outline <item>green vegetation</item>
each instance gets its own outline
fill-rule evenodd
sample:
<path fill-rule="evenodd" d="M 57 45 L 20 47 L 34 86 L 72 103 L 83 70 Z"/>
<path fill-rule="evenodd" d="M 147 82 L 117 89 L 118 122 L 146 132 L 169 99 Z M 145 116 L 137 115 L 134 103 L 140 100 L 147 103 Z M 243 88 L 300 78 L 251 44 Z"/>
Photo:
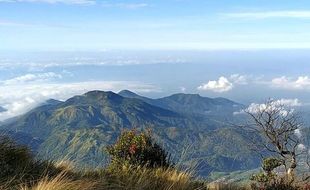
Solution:
<path fill-rule="evenodd" d="M 159 146 L 151 140 L 150 136 L 145 133 L 136 134 L 133 130 L 123 133 L 117 143 L 108 148 L 113 160 L 108 168 L 99 168 L 95 170 L 84 169 L 71 167 L 69 162 L 64 162 L 57 164 L 36 161 L 32 156 L 28 149 L 13 142 L 5 137 L 1 137 L 0 148 L 1 153 L 0 178 L 0 190 L 77 190 L 121 190 L 125 189 L 136 190 L 140 189 L 151 190 L 155 189 L 162 190 L 183 190 L 206 189 L 205 184 L 194 179 L 192 175 L 188 172 L 183 172 L 171 167 L 170 166 L 166 156 L 166 152 Z M 132 144 L 137 145 L 136 149 L 130 149 L 128 153 L 132 156 L 126 160 L 119 158 L 117 152 L 126 148 L 132 148 Z M 120 145 L 128 139 L 131 145 L 128 147 Z M 135 157 L 134 161 L 131 159 Z M 116 158 L 118 161 L 116 165 Z M 125 163 L 120 162 L 121 160 Z"/>
<path fill-rule="evenodd" d="M 279 167 L 283 165 L 282 161 L 276 158 L 267 158 L 263 160 L 262 166 L 263 172 L 258 173 L 252 176 L 250 179 L 256 182 L 252 184 L 252 189 L 257 190 L 261 189 L 268 190 L 296 190 L 300 189 L 300 188 L 286 177 L 279 176 L 274 170 Z"/>
<path fill-rule="evenodd" d="M 113 170 L 115 167 L 119 167 L 119 165 L 136 166 L 142 166 L 150 168 L 154 168 L 163 167 L 163 168 L 172 167 L 168 153 L 161 147 L 157 143 L 153 141 L 149 131 L 148 133 L 144 132 L 139 133 L 135 130 L 130 130 L 132 131 L 127 131 L 123 132 L 115 144 L 108 147 L 107 149 L 112 161 L 111 165 Z"/>
<path fill-rule="evenodd" d="M 21 144 L 36 145 L 31 147 L 33 151 L 38 153 L 36 158 L 55 161 L 69 160 L 79 167 L 88 168 L 105 167 L 108 162 L 108 154 L 103 150 L 108 146 L 116 142 L 118 137 L 124 129 L 136 128 L 141 131 L 148 128 L 152 128 L 154 140 L 172 155 L 172 162 L 181 163 L 186 167 L 197 165 L 199 169 L 197 173 L 202 176 L 207 176 L 211 172 L 231 172 L 237 170 L 245 170 L 259 167 L 259 160 L 250 150 L 248 146 L 249 142 L 247 134 L 239 129 L 225 126 L 225 120 L 217 117 L 228 112 L 232 115 L 232 111 L 239 110 L 241 105 L 225 99 L 211 99 L 190 95 L 181 94 L 156 101 L 158 106 L 136 98 L 127 98 L 111 92 L 93 91 L 80 96 L 73 97 L 64 102 L 51 101 L 52 103 L 42 105 L 19 117 L 13 119 L 3 124 L 0 129 L 12 134 L 18 131 L 19 136 L 29 136 L 28 141 Z M 199 110 L 193 111 L 198 104 L 204 105 Z M 200 115 L 209 106 L 207 115 Z"/>
<path fill-rule="evenodd" d="M 135 187 L 141 185 L 139 180 L 149 174 L 148 178 L 157 181 L 150 175 L 160 175 L 173 175 L 185 175 L 190 185 L 197 183 L 193 176 L 203 177 L 209 181 L 218 181 L 222 187 L 221 181 L 250 183 L 249 178 L 255 171 L 248 171 L 259 167 L 260 157 L 253 153 L 249 146 L 253 141 L 264 142 L 261 136 L 240 128 L 224 125 L 225 120 L 211 114 L 222 112 L 226 115 L 225 109 L 231 114 L 236 103 L 223 99 L 209 99 L 194 95 L 180 94 L 156 100 L 141 98 L 126 98 L 111 92 L 92 91 L 80 96 L 76 96 L 64 102 L 51 101 L 23 115 L 4 122 L 0 128 L 1 133 L 4 132 L 20 144 L 31 145 L 31 152 L 26 148 L 14 145 L 11 141 L 4 141 L 10 145 L 5 148 L 17 158 L 23 158 L 23 162 L 19 160 L 10 160 L 4 156 L 0 161 L 4 163 L 1 170 L 7 178 L 3 181 L 11 180 L 13 184 L 30 183 L 34 181 L 68 180 L 70 184 L 76 181 L 85 181 L 113 184 L 119 184 L 135 183 Z M 277 173 L 273 170 L 281 163 L 276 159 L 265 160 L 262 173 L 253 178 L 258 187 L 270 185 L 283 185 L 283 179 L 271 178 Z M 48 162 L 42 162 L 37 160 L 49 160 L 54 163 L 65 161 L 69 163 L 70 169 L 63 170 Z M 149 128 L 153 131 L 152 137 L 147 133 L 142 132 Z M 202 110 L 209 106 L 210 111 L 203 114 Z M 302 133 L 306 136 L 310 131 L 306 128 Z M 132 182 L 124 181 L 133 176 Z M 307 145 L 310 143 L 302 140 L 303 144 Z M 200 101 L 202 107 L 197 108 Z M 110 166 L 109 158 L 113 159 Z M 16 165 L 21 162 L 25 165 Z M 295 130 L 290 130 L 292 135 Z M 172 168 L 171 163 L 176 163 Z M 119 177 L 123 174 L 127 177 Z M 287 159 L 288 164 L 291 159 Z M 183 171 L 193 171 L 188 173 Z M 93 177 L 85 178 L 89 175 Z M 134 127 L 135 131 L 131 131 Z"/>
<path fill-rule="evenodd" d="M 283 179 L 277 179 L 272 177 L 274 176 L 273 170 L 281 164 L 276 159 L 272 158 L 265 159 L 263 163 L 263 167 L 269 180 L 265 181 L 258 181 L 264 186 L 257 186 L 257 184 L 236 184 L 224 182 L 217 182 L 209 183 L 196 179 L 191 171 L 183 171 L 171 165 L 164 149 L 155 142 L 149 133 L 130 130 L 122 133 L 115 144 L 108 147 L 108 151 L 111 156 L 112 160 L 107 168 L 87 169 L 76 168 L 69 162 L 56 163 L 40 162 L 33 158 L 29 150 L 22 146 L 18 145 L 9 139 L 5 137 L 0 138 L 1 163 L 0 168 L 1 173 L 0 180 L 0 189 L 3 190 L 100 190 L 197 190 L 280 190 L 299 190 L 306 189 L 307 185 L 293 184 L 289 184 Z"/>

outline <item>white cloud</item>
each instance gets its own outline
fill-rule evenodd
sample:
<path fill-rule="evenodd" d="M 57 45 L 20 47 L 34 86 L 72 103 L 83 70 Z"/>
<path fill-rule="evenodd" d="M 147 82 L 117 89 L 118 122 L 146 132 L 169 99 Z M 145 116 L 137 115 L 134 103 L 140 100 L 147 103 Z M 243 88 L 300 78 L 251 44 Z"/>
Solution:
<path fill-rule="evenodd" d="M 267 107 L 268 105 L 264 103 L 261 104 L 257 103 L 251 103 L 246 109 L 238 111 L 239 112 L 234 112 L 234 115 L 243 114 L 246 112 L 252 113 L 254 114 L 266 109 L 276 109 L 280 108 L 281 115 L 285 116 L 290 113 L 294 112 L 294 111 L 293 107 L 297 107 L 302 106 L 302 103 L 297 99 L 280 99 L 276 100 L 273 100 L 270 105 L 271 106 Z M 284 106 L 283 108 L 281 107 Z"/>
<path fill-rule="evenodd" d="M 62 75 L 54 73 L 55 72 L 47 72 L 47 73 L 29 74 L 24 75 L 20 76 L 10 79 L 3 81 L 0 82 L 4 84 L 5 85 L 10 85 L 22 83 L 33 82 L 39 82 L 48 81 L 54 79 L 61 79 L 62 77 Z"/>
<path fill-rule="evenodd" d="M 165 64 L 183 64 L 189 62 L 185 59 L 177 58 L 159 58 L 155 59 L 133 58 L 129 58 L 120 56 L 110 57 L 99 57 L 93 56 L 95 57 L 78 57 L 59 59 L 55 61 L 45 60 L 35 60 L 31 61 L 14 59 L 15 60 L 0 59 L 0 69 L 26 68 L 32 70 L 42 70 L 48 68 L 60 67 L 61 68 L 80 66 L 119 66 L 136 65 L 140 65 Z"/>
<path fill-rule="evenodd" d="M 303 144 L 298 144 L 297 148 L 299 151 L 303 151 L 306 150 L 306 146 Z"/>
<path fill-rule="evenodd" d="M 85 5 L 92 5 L 96 4 L 96 1 L 94 0 L 0 0 L 0 2 L 19 3 L 17 2 L 24 3 L 22 2 L 27 3 L 45 3 L 54 4 L 59 3 L 68 4 Z"/>
<path fill-rule="evenodd" d="M 90 81 L 88 82 L 60 83 L 50 83 L 36 84 L 32 83 L 20 84 L 0 85 L 0 104 L 9 111 L 0 113 L 0 121 L 12 117 L 19 115 L 25 112 L 48 99 L 52 98 L 61 100 L 65 100 L 75 95 L 82 94 L 88 91 L 95 90 L 114 91 L 116 92 L 121 90 L 126 89 L 132 90 L 136 92 L 157 92 L 161 90 L 150 84 L 145 84 L 140 82 L 130 81 Z"/>
<path fill-rule="evenodd" d="M 301 90 L 310 89 L 310 78 L 307 76 L 300 76 L 296 79 L 289 78 L 285 76 L 283 76 L 281 77 L 272 79 L 271 84 L 272 87 L 281 89 L 294 90 Z"/>
<path fill-rule="evenodd" d="M 106 2 L 101 5 L 104 7 L 114 7 L 118 8 L 131 9 L 137 9 L 147 7 L 150 5 L 146 3 L 110 3 Z"/>
<path fill-rule="evenodd" d="M 242 85 L 247 85 L 248 83 L 248 76 L 238 74 L 234 74 L 230 76 L 230 81 L 231 79 L 232 83 Z"/>
<path fill-rule="evenodd" d="M 295 107 L 302 106 L 302 103 L 298 100 L 300 99 L 281 99 L 273 101 L 275 105 L 281 105 L 291 107 Z"/>
<path fill-rule="evenodd" d="M 310 11 L 303 11 L 298 10 L 294 11 L 274 11 L 256 12 L 246 12 L 234 13 L 222 14 L 223 16 L 231 18 L 251 19 L 259 19 L 278 18 L 291 18 L 306 19 L 310 19 Z"/>
<path fill-rule="evenodd" d="M 296 129 L 294 132 L 297 137 L 300 138 L 302 137 L 302 134 L 300 129 Z"/>
<path fill-rule="evenodd" d="M 182 93 L 186 92 L 186 87 L 180 87 L 181 92 L 184 92 Z"/>
<path fill-rule="evenodd" d="M 218 81 L 209 81 L 209 82 L 198 87 L 198 90 L 202 90 L 218 92 L 220 93 L 229 91 L 233 88 L 233 84 L 225 77 L 223 77 L 223 76 L 219 78 Z"/>

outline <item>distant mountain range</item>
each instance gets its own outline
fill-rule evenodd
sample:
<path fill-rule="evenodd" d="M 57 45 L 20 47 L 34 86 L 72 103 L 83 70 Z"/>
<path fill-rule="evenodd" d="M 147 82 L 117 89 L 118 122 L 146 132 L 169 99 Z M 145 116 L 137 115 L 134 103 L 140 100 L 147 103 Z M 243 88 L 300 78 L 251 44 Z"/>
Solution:
<path fill-rule="evenodd" d="M 227 114 L 231 116 L 235 111 L 239 111 L 245 107 L 244 105 L 240 104 L 224 98 L 211 98 L 203 97 L 197 94 L 185 94 L 181 93 L 172 95 L 167 97 L 156 99 L 151 99 L 146 97 L 140 96 L 132 92 L 127 90 L 122 91 L 118 94 L 124 97 L 140 99 L 141 100 L 152 105 L 160 107 L 181 113 L 191 114 L 212 115 L 217 115 L 220 113 L 225 115 Z"/>
<path fill-rule="evenodd" d="M 118 94 L 111 92 L 93 91 L 71 98 L 64 102 L 55 100 L 50 100 L 25 114 L 9 120 L 3 123 L 0 129 L 7 132 L 13 137 L 27 136 L 23 143 L 31 146 L 40 158 L 59 160 L 67 159 L 84 166 L 94 167 L 104 165 L 108 162 L 108 158 L 104 150 L 106 146 L 114 142 L 122 130 L 134 128 L 140 130 L 149 128 L 153 131 L 155 139 L 169 151 L 176 162 L 180 161 L 182 165 L 188 166 L 194 164 L 199 168 L 198 174 L 205 176 L 214 171 L 224 172 L 256 168 L 259 164 L 259 160 L 248 148 L 248 134 L 243 131 L 228 124 L 227 119 L 232 121 L 238 118 L 233 113 L 242 109 L 243 105 L 224 98 L 208 98 L 193 94 L 178 94 L 158 99 L 153 99 L 141 96 L 127 90 L 123 90 Z"/>

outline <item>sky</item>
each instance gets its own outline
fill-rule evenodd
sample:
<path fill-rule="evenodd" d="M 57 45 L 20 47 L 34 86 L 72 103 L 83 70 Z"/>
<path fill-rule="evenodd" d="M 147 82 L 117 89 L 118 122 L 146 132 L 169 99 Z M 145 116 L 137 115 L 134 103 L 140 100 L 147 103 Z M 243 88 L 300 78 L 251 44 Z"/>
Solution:
<path fill-rule="evenodd" d="M 192 49 L 255 48 L 306 48 L 310 47 L 309 23 L 310 19 L 310 2 L 306 0 L 233 0 L 135 0 L 30 0 L 0 0 L 0 34 L 1 50 L 85 50 L 124 49 Z"/>
<path fill-rule="evenodd" d="M 0 0 L 0 105 L 9 111 L 0 113 L 0 121 L 25 112 L 49 98 L 64 100 L 72 96 L 91 90 L 111 90 L 117 92 L 123 89 L 128 89 L 150 97 L 160 97 L 176 93 L 198 93 L 203 96 L 228 98 L 246 104 L 263 101 L 268 98 L 297 101 L 299 105 L 308 105 L 310 101 L 310 69 L 308 61 L 310 60 L 310 2 L 306 0 L 234 0 L 102 0 Z"/>

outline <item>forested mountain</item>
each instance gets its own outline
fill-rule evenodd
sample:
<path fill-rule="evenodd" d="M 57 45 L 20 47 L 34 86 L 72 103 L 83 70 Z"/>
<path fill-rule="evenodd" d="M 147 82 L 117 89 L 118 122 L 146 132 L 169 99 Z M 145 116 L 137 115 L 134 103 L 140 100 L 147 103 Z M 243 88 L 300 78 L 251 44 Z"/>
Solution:
<path fill-rule="evenodd" d="M 248 148 L 248 134 L 227 124 L 222 118 L 216 115 L 220 113 L 233 117 L 233 112 L 243 107 L 242 105 L 226 99 L 220 98 L 211 99 L 196 95 L 178 94 L 159 99 L 152 99 L 140 96 L 128 91 L 123 91 L 118 94 L 112 92 L 92 91 L 81 95 L 73 97 L 64 102 L 51 100 L 25 114 L 12 119 L 1 126 L 1 129 L 11 134 L 18 133 L 30 137 L 28 142 L 22 142 L 28 144 L 36 140 L 32 147 L 37 153 L 38 157 L 56 160 L 68 159 L 80 165 L 95 167 L 106 164 L 108 160 L 105 150 L 106 146 L 114 142 L 122 130 L 134 128 L 138 130 L 149 129 L 153 132 L 154 138 L 170 152 L 174 161 L 188 166 L 192 164 L 199 166 L 199 173 L 204 176 L 213 171 L 230 171 L 255 168 L 259 165 L 259 161 Z"/>

